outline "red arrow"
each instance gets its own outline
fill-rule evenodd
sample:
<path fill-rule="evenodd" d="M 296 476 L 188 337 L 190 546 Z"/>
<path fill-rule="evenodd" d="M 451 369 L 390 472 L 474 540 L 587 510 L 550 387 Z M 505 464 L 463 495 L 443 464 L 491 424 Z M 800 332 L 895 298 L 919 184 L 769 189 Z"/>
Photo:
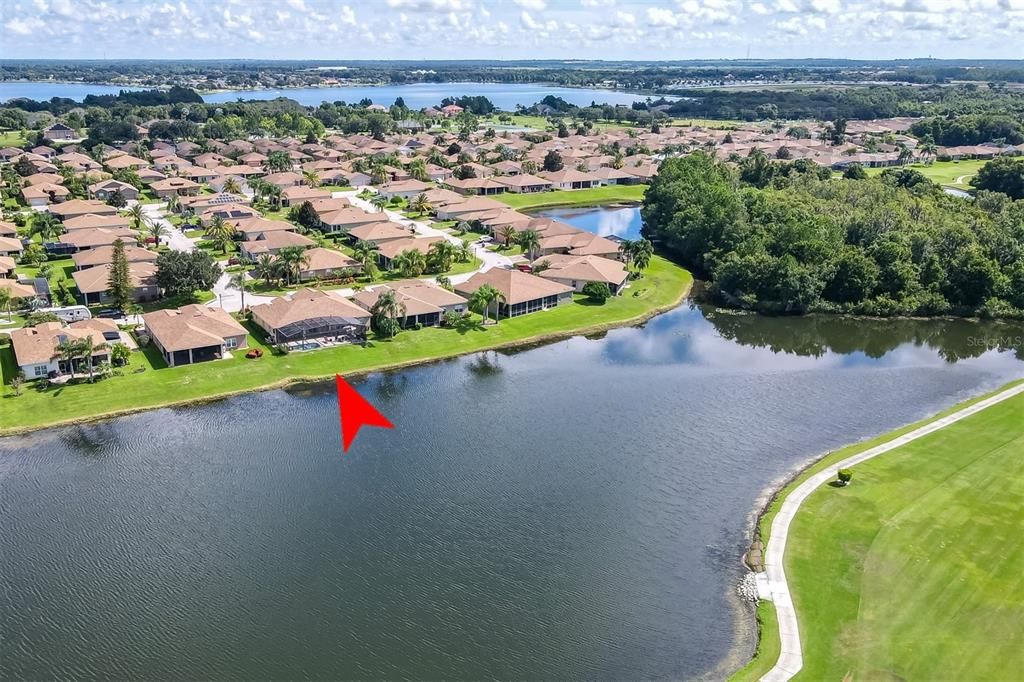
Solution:
<path fill-rule="evenodd" d="M 336 382 L 343 447 L 344 451 L 348 451 L 361 426 L 365 425 L 390 429 L 394 428 L 393 424 L 365 399 L 340 376 L 336 374 Z"/>

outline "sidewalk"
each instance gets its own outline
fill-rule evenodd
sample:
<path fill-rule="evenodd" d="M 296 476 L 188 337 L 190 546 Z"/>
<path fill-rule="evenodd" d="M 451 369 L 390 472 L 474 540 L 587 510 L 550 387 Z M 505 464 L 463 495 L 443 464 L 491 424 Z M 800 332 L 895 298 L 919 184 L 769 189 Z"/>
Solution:
<path fill-rule="evenodd" d="M 765 555 L 766 577 L 771 600 L 776 608 L 781 645 L 779 658 L 772 669 L 760 679 L 766 682 L 785 682 L 797 674 L 803 666 L 802 652 L 798 621 L 784 569 L 784 557 L 790 524 L 804 501 L 811 493 L 824 484 L 835 479 L 839 469 L 851 467 L 893 450 L 977 413 L 991 406 L 1024 392 L 1024 384 L 1020 384 L 922 426 L 901 436 L 830 465 L 806 480 L 788 494 L 773 521 Z M 759 583 L 764 578 L 758 574 Z"/>

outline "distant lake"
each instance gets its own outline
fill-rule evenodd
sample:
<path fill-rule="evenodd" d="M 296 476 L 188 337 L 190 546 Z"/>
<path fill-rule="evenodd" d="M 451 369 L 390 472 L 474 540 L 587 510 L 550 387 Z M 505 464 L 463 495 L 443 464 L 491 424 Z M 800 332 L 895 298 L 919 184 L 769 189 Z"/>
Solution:
<path fill-rule="evenodd" d="M 325 101 L 342 101 L 352 104 L 369 97 L 373 103 L 389 106 L 399 97 L 403 98 L 407 106 L 414 109 L 438 105 L 445 97 L 474 96 L 487 96 L 499 109 L 514 111 L 517 104 L 529 106 L 552 94 L 578 106 L 589 106 L 592 102 L 627 105 L 646 99 L 647 95 L 613 90 L 573 88 L 532 84 L 501 84 L 464 82 L 460 83 L 423 83 L 402 85 L 236 90 L 202 94 L 204 101 L 210 103 L 234 102 L 239 99 L 269 99 L 287 97 L 307 106 L 316 106 Z M 45 81 L 47 82 L 0 82 L 0 101 L 22 97 L 43 101 L 56 97 L 65 97 L 80 101 L 87 95 L 117 94 L 120 90 L 136 90 L 140 88 Z"/>
<path fill-rule="evenodd" d="M 892 429 L 1024 374 L 1024 351 L 985 347 L 1020 334 L 1017 327 L 957 320 L 859 320 L 826 317 L 768 318 L 687 304 L 638 326 L 513 352 L 483 353 L 365 378 L 357 387 L 397 425 L 395 431 L 364 430 L 348 455 L 340 452 L 336 399 L 330 384 L 253 394 L 190 408 L 162 410 L 0 440 L 0 679 L 392 679 L 623 680 L 721 678 L 753 651 L 753 612 L 733 598 L 752 513 L 762 492 L 816 453 Z"/>
<path fill-rule="evenodd" d="M 531 106 L 548 95 L 554 95 L 578 106 L 586 106 L 593 102 L 628 105 L 636 101 L 645 99 L 647 95 L 609 90 L 569 88 L 534 84 L 502 84 L 464 82 L 460 83 L 422 83 L 402 85 L 338 87 L 334 88 L 306 88 L 267 90 L 243 90 L 203 94 L 204 101 L 212 103 L 231 102 L 240 99 L 268 99 L 286 97 L 308 106 L 314 106 L 326 101 L 343 101 L 352 105 L 367 97 L 375 104 L 391 106 L 397 97 L 402 97 L 409 108 L 416 109 L 438 105 L 445 97 L 474 96 L 486 96 L 501 110 L 514 111 L 517 105 Z"/>
<path fill-rule="evenodd" d="M 46 101 L 56 97 L 69 98 L 80 102 L 88 95 L 114 95 L 123 90 L 136 90 L 140 88 L 76 83 L 48 82 L 0 82 L 0 102 L 18 98 L 27 98 L 39 101 Z"/>
<path fill-rule="evenodd" d="M 552 209 L 543 211 L 536 214 L 552 218 L 599 235 L 605 237 L 616 237 L 626 239 L 637 239 L 641 237 L 642 220 L 639 207 L 573 208 Z"/>

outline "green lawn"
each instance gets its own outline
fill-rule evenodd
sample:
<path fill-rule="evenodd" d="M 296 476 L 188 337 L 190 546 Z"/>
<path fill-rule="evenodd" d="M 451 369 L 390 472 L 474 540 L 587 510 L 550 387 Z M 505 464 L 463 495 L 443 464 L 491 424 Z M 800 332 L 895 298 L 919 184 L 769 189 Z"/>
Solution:
<path fill-rule="evenodd" d="M 489 325 L 464 329 L 432 328 L 403 332 L 391 341 L 370 340 L 365 347 L 349 346 L 278 356 L 267 353 L 261 360 L 246 360 L 240 351 L 232 359 L 176 368 L 163 368 L 156 354 L 133 353 L 132 364 L 119 376 L 113 376 L 94 384 L 78 384 L 57 388 L 25 387 L 21 396 L 15 397 L 9 384 L 13 372 L 9 349 L 1 349 L 4 384 L 0 414 L 0 431 L 43 426 L 62 421 L 176 403 L 260 388 L 297 378 L 324 378 L 336 373 L 349 374 L 425 360 L 449 357 L 495 347 L 622 324 L 676 305 L 692 283 L 690 273 L 660 257 L 655 257 L 643 278 L 635 282 L 624 294 L 600 306 L 583 301 Z M 261 348 L 262 344 L 250 335 L 250 344 Z M 139 367 L 147 367 L 141 374 L 132 372 Z"/>
<path fill-rule="evenodd" d="M 930 164 L 922 164 L 918 163 L 912 164 L 906 167 L 919 171 L 934 182 L 941 185 L 964 190 L 970 189 L 969 181 L 987 161 L 974 159 L 959 161 L 936 161 Z M 881 168 L 864 169 L 870 175 L 878 175 L 887 169 Z M 962 178 L 963 182 L 957 183 L 958 179 Z"/>
<path fill-rule="evenodd" d="M 845 488 L 821 487 L 808 498 L 790 528 L 785 564 L 798 614 L 805 659 L 800 679 L 1014 679 L 1024 667 L 1024 543 L 1019 542 L 1024 524 L 1024 398 L 1020 395 L 854 468 L 853 484 Z M 871 441 L 838 451 L 797 479 L 792 486 L 827 464 L 905 433 L 916 424 Z M 760 657 L 737 675 L 737 680 L 757 677 L 751 670 L 764 664 Z M 760 521 L 764 539 L 775 510 Z"/>
<path fill-rule="evenodd" d="M 0 133 L 0 147 L 23 147 L 28 141 L 28 139 L 22 131 L 5 131 Z"/>
<path fill-rule="evenodd" d="M 564 206 L 586 206 L 619 203 L 640 203 L 648 185 L 611 185 L 590 189 L 565 191 L 560 190 L 527 194 L 505 193 L 491 197 L 517 209 L 528 209 Z"/>
<path fill-rule="evenodd" d="M 731 682 L 756 682 L 773 667 L 781 651 L 781 642 L 778 630 L 778 622 L 774 606 L 771 602 L 761 601 L 757 607 L 757 619 L 759 635 L 759 639 L 753 659 L 742 669 L 730 678 Z"/>

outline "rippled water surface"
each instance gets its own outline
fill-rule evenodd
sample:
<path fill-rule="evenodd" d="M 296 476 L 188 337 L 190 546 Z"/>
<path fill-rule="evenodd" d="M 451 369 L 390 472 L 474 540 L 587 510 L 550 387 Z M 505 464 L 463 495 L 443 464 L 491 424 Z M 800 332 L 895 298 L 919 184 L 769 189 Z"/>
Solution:
<path fill-rule="evenodd" d="M 190 409 L 164 409 L 107 422 L 0 440 L 0 678 L 234 679 L 337 678 L 676 679 L 716 673 L 751 650 L 750 615 L 731 600 L 755 500 L 770 485 L 818 452 L 892 428 L 1024 374 L 1021 349 L 1000 348 L 1010 329 L 959 322 L 868 322 L 818 318 L 767 319 L 687 306 L 638 327 L 509 354 L 486 353 L 400 372 L 373 375 L 357 386 L 398 426 L 394 431 L 366 430 L 348 455 L 341 455 L 334 395 L 325 388 L 261 393 Z"/>

